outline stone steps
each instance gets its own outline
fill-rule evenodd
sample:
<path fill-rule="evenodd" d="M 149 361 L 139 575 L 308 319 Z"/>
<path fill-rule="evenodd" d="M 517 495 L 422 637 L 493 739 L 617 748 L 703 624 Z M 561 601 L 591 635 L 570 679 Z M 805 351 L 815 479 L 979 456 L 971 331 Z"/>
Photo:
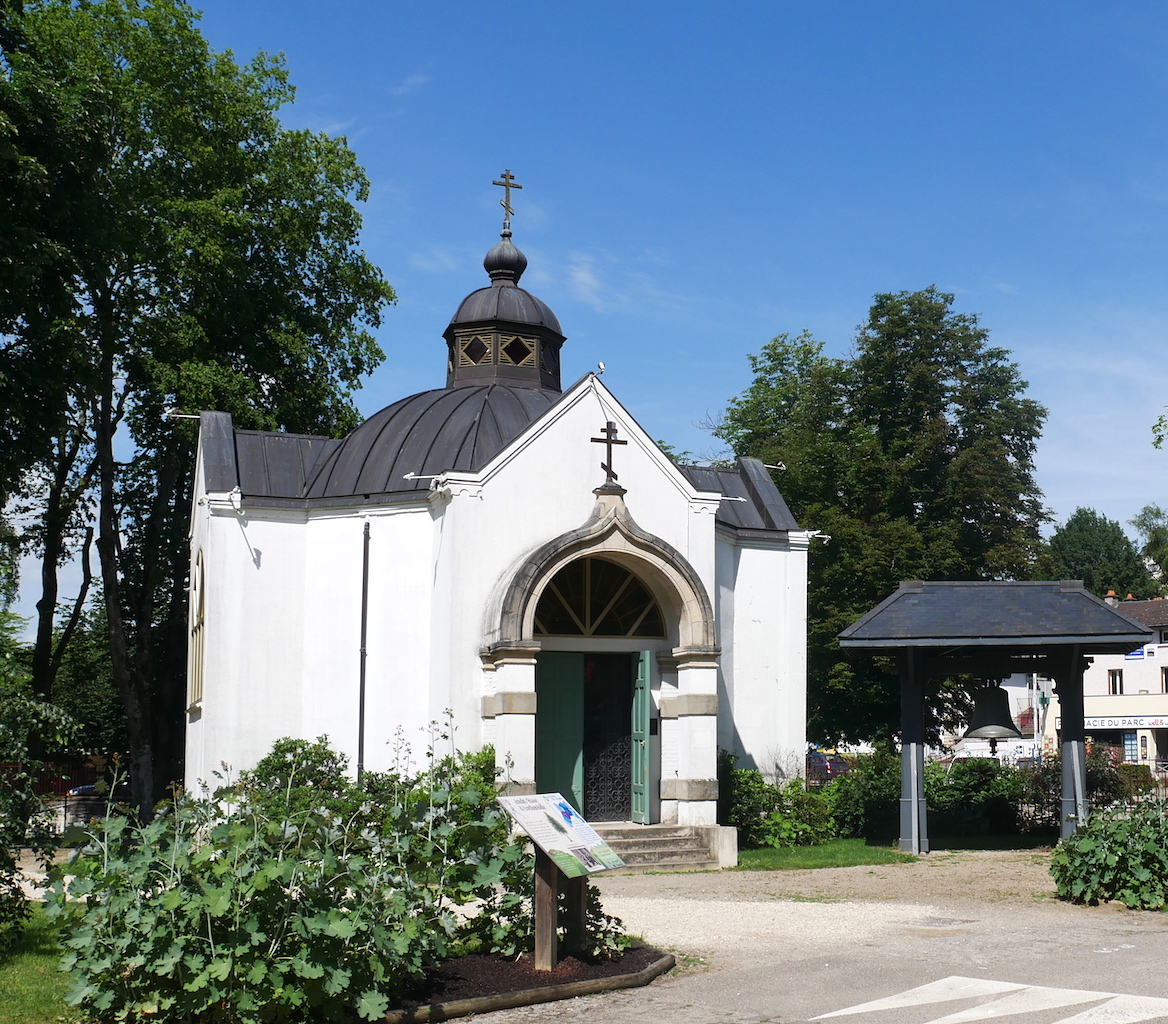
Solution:
<path fill-rule="evenodd" d="M 687 871 L 718 870 L 720 864 L 705 838 L 695 827 L 671 825 L 633 825 L 621 823 L 610 825 L 595 825 L 596 830 L 610 847 L 625 861 L 625 867 L 615 870 L 625 873 L 642 873 L 654 871 Z"/>

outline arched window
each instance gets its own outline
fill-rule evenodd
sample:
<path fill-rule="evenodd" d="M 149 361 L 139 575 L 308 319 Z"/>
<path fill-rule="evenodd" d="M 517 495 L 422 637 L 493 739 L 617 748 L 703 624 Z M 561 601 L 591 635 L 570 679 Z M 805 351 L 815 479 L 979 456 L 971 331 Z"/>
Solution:
<path fill-rule="evenodd" d="M 662 615 L 653 595 L 635 575 L 618 564 L 599 557 L 585 557 L 567 565 L 556 574 L 541 597 L 535 613 L 535 635 L 603 637 L 640 637 L 663 638 L 665 634 Z"/>
<path fill-rule="evenodd" d="M 189 655 L 190 661 L 188 691 L 188 706 L 193 707 L 201 702 L 203 697 L 203 673 L 205 610 L 203 553 L 199 550 L 191 578 L 190 601 L 190 644 Z"/>

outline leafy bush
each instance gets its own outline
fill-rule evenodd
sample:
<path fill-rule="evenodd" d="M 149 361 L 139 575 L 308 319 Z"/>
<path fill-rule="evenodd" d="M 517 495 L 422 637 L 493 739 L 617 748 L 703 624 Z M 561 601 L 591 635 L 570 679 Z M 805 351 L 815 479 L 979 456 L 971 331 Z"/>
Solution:
<path fill-rule="evenodd" d="M 930 832 L 940 836 L 961 836 L 1015 833 L 1018 825 L 1018 805 L 1023 792 L 1023 782 L 1019 769 L 990 758 L 973 758 L 948 765 L 928 763 L 925 770 L 925 790 Z"/>
<path fill-rule="evenodd" d="M 1132 803 L 1141 800 L 1155 787 L 1148 765 L 1129 765 L 1118 761 L 1114 749 L 1102 744 L 1088 744 L 1086 750 L 1086 782 L 1088 807 L 1094 811 L 1120 803 Z M 1044 756 L 1042 763 L 1021 770 L 1023 785 L 1020 801 L 1020 815 L 1023 828 L 1059 828 L 1061 816 L 1061 757 L 1058 753 Z"/>
<path fill-rule="evenodd" d="M 802 780 L 794 779 L 781 788 L 769 783 L 758 769 L 733 769 L 729 773 L 727 791 L 723 804 L 727 809 L 724 821 L 738 827 L 740 844 L 747 848 L 819 845 L 836 835 L 830 802 L 818 791 L 809 790 Z"/>
<path fill-rule="evenodd" d="M 236 787 L 242 798 L 252 805 L 265 807 L 271 812 L 288 810 L 297 814 L 324 808 L 339 814 L 351 815 L 361 803 L 359 792 L 354 789 L 348 773 L 349 763 L 347 756 L 329 747 L 327 734 L 312 741 L 287 737 L 277 740 L 269 753 L 260 760 L 255 768 L 242 773 Z"/>
<path fill-rule="evenodd" d="M 505 814 L 496 806 L 493 752 L 437 757 L 431 744 L 428 769 L 414 776 L 403 770 L 365 777 L 359 789 L 343 780 L 347 762 L 321 739 L 312 745 L 284 739 L 241 783 L 199 800 L 180 795 L 149 825 L 112 817 L 84 829 L 88 847 L 53 885 L 53 914 L 68 917 L 66 969 L 74 982 L 68 1001 L 94 1017 L 114 1019 L 215 1020 L 230 1024 L 337 1019 L 354 1012 L 369 1021 L 383 1015 L 390 1001 L 429 965 L 461 952 L 515 952 L 531 947 L 532 856 L 525 845 L 510 842 Z M 603 914 L 596 899 L 589 918 L 593 948 L 599 952 L 621 947 L 620 922 Z M 320 782 L 318 807 L 307 795 Z"/>
<path fill-rule="evenodd" d="M 315 1016 L 335 1020 L 351 996 L 361 1017 L 371 1020 L 384 1013 L 390 998 L 427 965 L 445 955 L 458 924 L 442 892 L 412 881 L 403 863 L 412 835 L 387 840 L 351 821 L 292 810 L 271 818 L 262 807 L 245 807 L 232 813 L 215 800 L 195 801 L 178 798 L 168 812 L 143 827 L 118 816 L 95 822 L 88 828 L 91 845 L 69 869 L 72 879 L 53 883 L 56 913 L 69 913 L 67 899 L 85 901 L 84 912 L 71 917 L 64 969 L 74 981 L 67 1001 L 97 1018 L 186 1020 L 213 1014 L 213 1019 L 247 1022 Z"/>
<path fill-rule="evenodd" d="M 60 709 L 39 700 L 33 695 L 12 636 L 14 618 L 0 611 L 0 760 L 13 766 L 0 773 L 0 953 L 7 951 L 19 938 L 30 911 L 21 883 L 19 856 L 23 848 L 28 848 L 48 867 L 58 843 L 52 820 L 41 797 L 35 793 L 35 782 L 44 761 L 30 752 L 29 739 L 34 739 L 41 753 L 67 744 L 78 729 L 76 723 Z"/>
<path fill-rule="evenodd" d="M 1069 837 L 1060 842 L 1054 853 L 1050 869 L 1060 898 L 1076 903 L 1095 903 L 1101 900 L 1117 900 L 1134 909 L 1164 909 L 1168 904 L 1168 814 L 1164 803 L 1156 802 L 1125 809 L 1096 812 Z"/>
<path fill-rule="evenodd" d="M 901 782 L 900 758 L 884 750 L 857 756 L 852 771 L 826 784 L 820 791 L 831 807 L 837 832 L 841 836 L 883 841 L 896 838 L 899 833 L 899 819 L 898 812 Z"/>

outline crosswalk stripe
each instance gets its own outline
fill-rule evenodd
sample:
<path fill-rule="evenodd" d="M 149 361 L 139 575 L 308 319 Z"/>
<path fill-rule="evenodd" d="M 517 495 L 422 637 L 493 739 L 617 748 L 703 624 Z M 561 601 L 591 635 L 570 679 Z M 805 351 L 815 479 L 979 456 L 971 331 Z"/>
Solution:
<path fill-rule="evenodd" d="M 1120 995 L 1101 1005 L 1064 1019 L 1060 1024 L 1136 1024 L 1140 1022 L 1156 1020 L 1168 1020 L 1168 999 L 1127 995 Z"/>
<path fill-rule="evenodd" d="M 1099 1003 L 1051 1024 L 1129 1024 L 1157 1020 L 1168 1021 L 1168 999 L 1000 982 L 990 980 L 951 976 L 894 995 L 819 1015 L 812 1019 L 819 1020 L 944 1003 L 959 1000 L 983 999 L 978 1005 L 933 1019 L 927 1024 L 962 1024 L 1095 1002 Z"/>
<path fill-rule="evenodd" d="M 817 1016 L 813 1020 L 928 1004 L 1012 992 L 1026 987 L 1024 985 L 952 976 L 892 996 Z"/>
<path fill-rule="evenodd" d="M 928 1024 L 964 1024 L 996 1017 L 1053 1009 L 1090 1002 L 1097 1002 L 1108 998 L 1109 994 L 1076 990 L 1041 987 L 1027 987 L 987 1003 L 932 1020 Z"/>

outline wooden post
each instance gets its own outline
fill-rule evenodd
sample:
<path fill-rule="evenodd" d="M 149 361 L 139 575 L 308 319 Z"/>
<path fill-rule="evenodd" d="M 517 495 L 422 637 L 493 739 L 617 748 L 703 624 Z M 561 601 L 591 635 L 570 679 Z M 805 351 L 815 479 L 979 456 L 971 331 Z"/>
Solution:
<path fill-rule="evenodd" d="M 566 902 L 565 925 L 565 948 L 568 953 L 578 955 L 585 952 L 588 882 L 587 876 L 564 879 Z"/>
<path fill-rule="evenodd" d="M 535 945 L 535 970 L 550 971 L 557 965 L 557 951 L 558 869 L 550 856 L 537 846 L 535 853 L 535 882 L 534 905 Z"/>

